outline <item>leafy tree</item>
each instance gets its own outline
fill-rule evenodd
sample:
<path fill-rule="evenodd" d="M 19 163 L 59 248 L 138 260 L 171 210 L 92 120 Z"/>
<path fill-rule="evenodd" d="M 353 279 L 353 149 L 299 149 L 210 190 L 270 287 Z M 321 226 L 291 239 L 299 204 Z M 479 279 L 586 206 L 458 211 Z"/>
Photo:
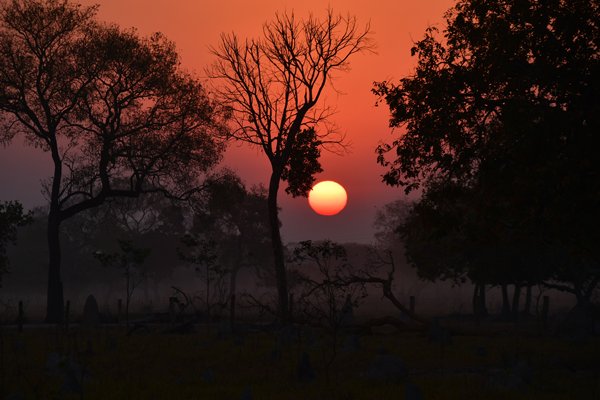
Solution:
<path fill-rule="evenodd" d="M 179 198 L 188 198 L 200 190 L 203 174 L 219 160 L 221 146 L 216 137 L 222 130 L 216 109 L 197 80 L 181 71 L 175 46 L 159 34 L 142 39 L 133 31 L 124 31 L 114 26 L 102 25 L 94 20 L 97 7 L 84 7 L 65 0 L 12 0 L 2 4 L 0 11 L 0 115 L 6 127 L 2 139 L 6 142 L 16 134 L 23 135 L 28 142 L 50 154 L 53 167 L 51 176 L 44 186 L 49 202 L 47 239 L 49 251 L 47 322 L 61 321 L 63 314 L 63 292 L 60 268 L 61 262 L 60 227 L 64 221 L 85 210 L 96 207 L 113 197 L 137 197 L 145 193 L 160 193 Z"/>
<path fill-rule="evenodd" d="M 353 54 L 370 48 L 369 27 L 360 30 L 354 17 L 335 16 L 330 9 L 323 21 L 311 16 L 306 20 L 298 21 L 293 14 L 278 14 L 273 21 L 266 23 L 263 27 L 264 36 L 260 39 L 241 40 L 234 34 L 222 35 L 220 45 L 212 51 L 218 59 L 209 74 L 223 83 L 219 91 L 222 99 L 231 109 L 235 127 L 232 132 L 233 138 L 258 146 L 270 160 L 271 172 L 268 187 L 268 207 L 278 293 L 278 304 L 280 317 L 284 322 L 289 319 L 288 296 L 283 245 L 280 233 L 277 199 L 281 180 L 288 182 L 286 191 L 294 196 L 306 196 L 314 180 L 313 174 L 322 171 L 318 159 L 321 147 L 329 143 L 341 144 L 341 140 L 331 136 L 325 124 L 331 112 L 330 107 L 321 105 L 324 91 L 334 73 L 347 68 L 349 59 Z"/>
<path fill-rule="evenodd" d="M 440 186 L 459 188 L 464 194 L 460 201 L 469 208 L 477 229 L 491 233 L 483 258 L 491 261 L 494 253 L 505 256 L 504 263 L 535 270 L 528 276 L 565 281 L 562 289 L 572 291 L 581 303 L 586 303 L 598 283 L 600 256 L 597 249 L 600 191 L 599 168 L 594 152 L 598 146 L 599 110 L 599 28 L 596 22 L 600 9 L 599 1 L 506 1 L 461 0 L 446 15 L 446 27 L 441 36 L 436 28 L 428 28 L 424 38 L 415 44 L 411 54 L 418 56 L 415 73 L 396 84 L 385 82 L 376 83 L 374 90 L 388 105 L 392 114 L 390 126 L 405 128 L 405 132 L 391 143 L 378 147 L 378 162 L 389 168 L 384 177 L 385 183 L 403 186 L 407 192 L 422 187 L 426 192 Z M 504 276 L 519 285 L 522 276 Z M 537 272 L 541 265 L 544 273 L 540 276 Z"/>
<path fill-rule="evenodd" d="M 2 283 L 2 275 L 7 272 L 8 272 L 9 260 L 7 256 L 6 247 L 9 244 L 16 244 L 17 236 L 17 228 L 31 222 L 31 213 L 24 213 L 22 205 L 18 202 L 14 201 L 0 202 L 0 288 Z"/>
<path fill-rule="evenodd" d="M 544 277 L 539 258 L 540 244 L 535 238 L 527 235 L 520 237 L 519 224 L 507 225 L 502 223 L 506 214 L 501 205 L 478 202 L 479 196 L 473 189 L 466 189 L 459 185 L 452 185 L 447 182 L 441 182 L 434 185 L 431 184 L 421 200 L 413 205 L 406 219 L 397 228 L 402 236 L 408 261 L 417 268 L 418 275 L 424 280 L 450 280 L 457 285 L 469 280 L 474 286 L 473 305 L 475 314 L 484 315 L 488 312 L 485 307 L 485 285 L 498 285 L 502 288 L 504 313 L 508 315 L 510 311 L 510 304 L 506 287 L 510 284 L 515 284 L 515 300 L 513 300 L 515 315 L 518 310 L 518 299 L 521 286 L 528 286 L 541 281 Z"/>
<path fill-rule="evenodd" d="M 4 287 L 9 291 L 17 291 L 23 293 L 39 293 L 43 291 L 47 283 L 44 274 L 47 268 L 47 246 L 45 241 L 46 233 L 46 223 L 47 209 L 42 209 L 35 206 L 30 212 L 31 220 L 27 225 L 18 228 L 17 232 L 18 238 L 18 246 L 7 246 L 7 257 L 10 263 L 10 276 L 5 276 Z"/>
<path fill-rule="evenodd" d="M 233 323 L 235 311 L 238 275 L 240 270 L 245 267 L 255 267 L 256 271 L 262 272 L 264 263 L 271 261 L 270 253 L 272 254 L 269 237 L 268 213 L 266 193 L 265 189 L 259 186 L 248 190 L 238 176 L 226 170 L 222 175 L 210 180 L 207 185 L 205 204 L 195 210 L 191 226 L 184 243 L 191 249 L 201 243 L 208 242 L 213 243 L 214 261 L 219 267 L 221 274 L 221 278 L 229 277 L 229 284 L 225 286 L 224 298 L 220 300 L 223 305 L 228 304 L 230 308 L 230 317 Z M 188 261 L 196 262 L 188 257 Z"/>
<path fill-rule="evenodd" d="M 197 222 L 195 223 L 196 229 L 210 229 L 212 235 L 218 243 L 222 263 L 229 266 L 230 274 L 230 295 L 236 295 L 237 275 L 241 268 L 254 266 L 257 270 L 261 269 L 266 262 L 273 261 L 269 249 L 271 248 L 266 190 L 261 186 L 247 189 L 237 176 L 230 174 L 225 174 L 222 178 L 212 182 L 208 190 L 209 196 L 208 204 L 206 208 L 207 216 L 211 222 L 203 226 Z"/>

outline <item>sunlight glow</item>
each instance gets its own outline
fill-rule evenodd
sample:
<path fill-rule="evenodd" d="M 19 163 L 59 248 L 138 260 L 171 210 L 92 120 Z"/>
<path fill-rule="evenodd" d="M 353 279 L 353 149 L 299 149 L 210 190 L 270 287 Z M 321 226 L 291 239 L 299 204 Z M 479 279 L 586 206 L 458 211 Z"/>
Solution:
<path fill-rule="evenodd" d="M 322 181 L 313 186 L 312 190 L 309 193 L 308 200 L 311 207 L 317 214 L 328 216 L 336 215 L 343 210 L 347 203 L 347 193 L 343 186 L 333 181 Z"/>

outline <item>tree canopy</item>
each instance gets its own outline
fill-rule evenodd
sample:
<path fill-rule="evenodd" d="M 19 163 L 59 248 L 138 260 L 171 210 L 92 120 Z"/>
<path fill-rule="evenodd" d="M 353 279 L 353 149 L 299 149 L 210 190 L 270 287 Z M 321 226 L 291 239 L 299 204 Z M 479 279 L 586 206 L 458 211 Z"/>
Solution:
<path fill-rule="evenodd" d="M 595 22 L 599 6 L 597 1 L 524 1 L 518 2 L 462 0 L 446 14 L 447 27 L 441 36 L 437 28 L 428 28 L 424 38 L 416 43 L 410 52 L 417 57 L 417 66 L 413 75 L 400 80 L 399 84 L 379 81 L 373 90 L 389 105 L 391 115 L 390 126 L 406 128 L 404 132 L 390 144 L 378 147 L 379 162 L 390 168 L 384 178 L 387 183 L 402 185 L 410 191 L 435 176 L 467 182 L 477 172 L 506 170 L 511 173 L 525 166 L 536 165 L 543 170 L 530 172 L 542 174 L 550 168 L 547 157 L 561 155 L 570 174 L 580 158 L 592 156 L 586 145 L 598 140 L 593 133 L 598 125 L 598 28 Z M 396 154 L 389 161 L 385 156 L 390 151 Z"/>
<path fill-rule="evenodd" d="M 421 221 L 418 225 L 443 234 L 445 246 L 458 245 L 462 257 L 470 254 L 469 262 L 483 258 L 488 266 L 492 261 L 527 268 L 537 278 L 562 280 L 580 298 L 587 297 L 598 283 L 600 256 L 597 251 L 600 192 L 599 166 L 594 154 L 599 144 L 599 119 L 600 34 L 597 22 L 600 6 L 599 1 L 503 1 L 461 0 L 446 15 L 446 28 L 441 32 L 432 26 L 411 50 L 418 62 L 414 73 L 397 83 L 378 82 L 373 90 L 389 106 L 391 113 L 390 125 L 398 128 L 398 136 L 390 143 L 378 146 L 378 162 L 388 168 L 383 180 L 388 184 L 402 186 L 408 192 L 421 187 L 426 195 L 417 209 Z M 476 246 L 475 252 L 469 253 L 466 242 Z M 438 248 L 441 257 L 451 250 Z M 542 264 L 544 275 L 536 274 Z"/>
<path fill-rule="evenodd" d="M 224 131 L 217 105 L 209 97 L 198 80 L 181 69 L 174 44 L 159 33 L 144 39 L 132 30 L 128 31 L 98 22 L 94 17 L 98 7 L 85 7 L 66 0 L 12 0 L 0 6 L 0 113 L 6 129 L 2 134 L 5 142 L 17 134 L 23 135 L 31 144 L 50 154 L 53 167 L 45 187 L 49 201 L 48 228 L 49 258 L 48 321 L 54 321 L 62 319 L 62 284 L 60 278 L 60 258 L 59 227 L 61 222 L 84 210 L 98 206 L 111 197 L 135 197 L 152 192 L 178 198 L 188 198 L 200 190 L 207 171 L 219 161 L 223 142 L 218 138 Z"/>

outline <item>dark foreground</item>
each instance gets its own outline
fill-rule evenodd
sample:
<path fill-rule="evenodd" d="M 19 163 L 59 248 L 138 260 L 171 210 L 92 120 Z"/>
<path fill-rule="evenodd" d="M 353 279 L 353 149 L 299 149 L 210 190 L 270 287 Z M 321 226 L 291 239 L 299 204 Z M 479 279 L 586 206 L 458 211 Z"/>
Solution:
<path fill-rule="evenodd" d="M 494 326 L 488 327 L 486 334 L 447 336 L 438 332 L 399 331 L 374 333 L 370 335 L 339 334 L 334 355 L 331 335 L 311 329 L 248 330 L 232 333 L 224 326 L 196 326 L 194 332 L 184 334 L 164 333 L 167 327 L 154 324 L 127 335 L 125 329 L 115 326 L 90 329 L 73 326 L 67 332 L 62 328 L 26 327 L 21 334 L 14 328 L 3 327 L 0 360 L 0 398 L 19 399 L 347 399 L 600 399 L 600 340 L 596 337 L 558 338 L 525 331 L 507 331 Z"/>

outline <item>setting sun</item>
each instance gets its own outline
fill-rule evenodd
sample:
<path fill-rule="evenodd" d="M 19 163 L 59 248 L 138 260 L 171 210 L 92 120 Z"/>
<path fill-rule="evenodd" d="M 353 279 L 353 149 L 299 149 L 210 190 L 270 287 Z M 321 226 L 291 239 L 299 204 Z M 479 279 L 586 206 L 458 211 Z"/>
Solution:
<path fill-rule="evenodd" d="M 333 181 L 322 181 L 313 186 L 312 190 L 309 193 L 308 200 L 311 207 L 317 214 L 329 216 L 338 214 L 347 205 L 347 194 L 343 186 Z"/>

